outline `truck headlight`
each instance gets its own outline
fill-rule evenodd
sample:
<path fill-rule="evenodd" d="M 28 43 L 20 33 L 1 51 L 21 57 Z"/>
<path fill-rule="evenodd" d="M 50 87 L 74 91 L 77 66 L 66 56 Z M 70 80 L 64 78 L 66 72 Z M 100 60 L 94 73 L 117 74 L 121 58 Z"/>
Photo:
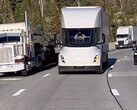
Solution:
<path fill-rule="evenodd" d="M 99 56 L 97 54 L 94 58 L 94 59 L 93 63 L 97 63 L 99 59 Z"/>
<path fill-rule="evenodd" d="M 65 60 L 63 55 L 60 55 L 61 60 L 64 64 L 65 62 Z"/>

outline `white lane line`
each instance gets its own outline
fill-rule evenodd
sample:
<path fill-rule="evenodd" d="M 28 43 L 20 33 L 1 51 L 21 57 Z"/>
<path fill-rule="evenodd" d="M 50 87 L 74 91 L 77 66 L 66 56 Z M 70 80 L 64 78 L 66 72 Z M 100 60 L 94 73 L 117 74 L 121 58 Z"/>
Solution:
<path fill-rule="evenodd" d="M 112 69 L 113 69 L 114 65 L 113 65 L 109 68 Z"/>
<path fill-rule="evenodd" d="M 119 62 L 120 62 L 120 60 L 116 61 Z"/>
<path fill-rule="evenodd" d="M 15 81 L 23 79 L 21 78 L 3 78 L 5 79 L 0 79 L 0 80 L 5 81 Z"/>
<path fill-rule="evenodd" d="M 119 60 L 124 60 L 122 59 L 127 58 L 127 56 L 125 56 Z"/>
<path fill-rule="evenodd" d="M 47 74 L 42 77 L 46 77 L 50 75 L 50 73 Z"/>
<path fill-rule="evenodd" d="M 109 54 L 114 54 L 120 52 L 118 51 L 112 51 L 114 52 L 109 52 Z"/>
<path fill-rule="evenodd" d="M 24 90 L 25 92 L 25 89 L 22 89 L 20 90 L 11 96 L 16 96 L 20 95 Z"/>
<path fill-rule="evenodd" d="M 108 74 L 108 77 L 112 77 L 112 74 Z"/>
<path fill-rule="evenodd" d="M 114 96 L 119 96 L 120 95 L 118 91 L 116 90 L 118 89 L 111 89 L 112 92 Z"/>
<path fill-rule="evenodd" d="M 126 58 L 127 58 L 127 56 L 123 57 Z"/>

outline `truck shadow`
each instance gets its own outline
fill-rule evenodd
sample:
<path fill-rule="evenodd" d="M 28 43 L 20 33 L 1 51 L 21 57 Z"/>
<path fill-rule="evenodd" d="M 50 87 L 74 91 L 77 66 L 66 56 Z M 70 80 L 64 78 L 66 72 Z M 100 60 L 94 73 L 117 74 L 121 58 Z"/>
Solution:
<path fill-rule="evenodd" d="M 106 71 L 108 69 L 113 65 L 116 63 L 117 59 L 118 58 L 109 58 L 108 61 L 108 65 L 106 66 L 104 66 L 104 70 Z"/>

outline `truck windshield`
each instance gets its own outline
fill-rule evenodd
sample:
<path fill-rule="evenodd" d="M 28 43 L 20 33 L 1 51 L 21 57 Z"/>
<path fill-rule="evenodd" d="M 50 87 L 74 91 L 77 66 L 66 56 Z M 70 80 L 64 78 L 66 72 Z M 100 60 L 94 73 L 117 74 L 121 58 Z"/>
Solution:
<path fill-rule="evenodd" d="M 126 34 L 124 35 L 117 35 L 117 38 L 127 38 L 129 36 Z"/>
<path fill-rule="evenodd" d="M 65 44 L 68 46 L 76 46 L 74 47 L 78 46 L 79 48 L 79 46 L 81 47 L 85 47 L 95 45 L 97 45 L 100 39 L 100 29 L 98 28 L 94 28 L 90 29 L 67 29 L 66 32 L 66 40 Z"/>
<path fill-rule="evenodd" d="M 17 34 L 13 33 L 11 34 L 7 33 L 9 34 L 5 33 L 7 34 L 0 34 L 0 43 L 4 43 L 13 42 L 20 42 L 20 35 L 16 33 Z"/>

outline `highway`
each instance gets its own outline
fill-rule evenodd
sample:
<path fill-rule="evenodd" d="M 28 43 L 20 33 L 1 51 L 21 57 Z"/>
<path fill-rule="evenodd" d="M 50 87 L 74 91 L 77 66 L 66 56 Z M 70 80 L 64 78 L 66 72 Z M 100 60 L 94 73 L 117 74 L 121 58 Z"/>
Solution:
<path fill-rule="evenodd" d="M 47 68 L 43 71 L 30 75 L 26 77 L 23 77 L 19 75 L 5 75 L 1 74 L 0 79 L 0 110 L 136 110 L 137 106 L 137 66 L 133 64 L 133 49 L 120 49 L 114 50 L 109 52 L 109 63 L 107 68 L 106 66 L 103 74 L 89 73 L 70 73 L 58 75 L 58 67 L 54 66 Z"/>

